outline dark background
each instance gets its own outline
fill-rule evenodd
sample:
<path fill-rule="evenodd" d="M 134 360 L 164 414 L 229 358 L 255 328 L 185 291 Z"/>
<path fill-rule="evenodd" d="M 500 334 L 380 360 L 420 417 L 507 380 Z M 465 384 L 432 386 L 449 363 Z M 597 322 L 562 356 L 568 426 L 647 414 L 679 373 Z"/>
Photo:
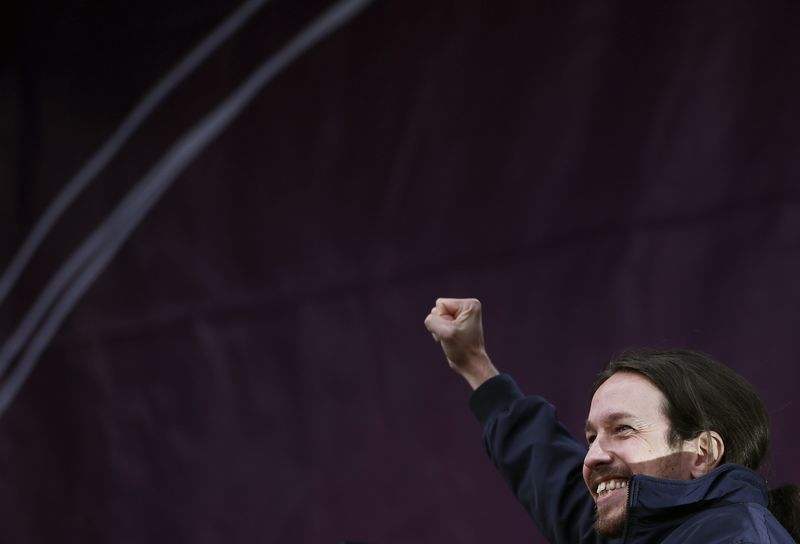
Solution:
<path fill-rule="evenodd" d="M 281 74 L 177 181 L 73 312 L 16 400 L 0 420 L 0 524 L 3 542 L 336 542 L 348 538 L 379 544 L 414 542 L 540 542 L 538 534 L 484 455 L 479 427 L 467 409 L 469 388 L 449 368 L 421 323 L 437 296 L 476 296 L 483 301 L 488 347 L 496 365 L 556 404 L 570 429 L 581 431 L 593 376 L 614 353 L 631 346 L 677 346 L 704 350 L 744 374 L 763 395 L 773 419 L 772 463 L 764 471 L 772 486 L 800 479 L 797 427 L 800 344 L 800 2 L 513 2 L 380 0 Z M 6 264 L 45 206 L 160 76 L 235 7 L 230 2 L 85 2 L 32 1 L 3 9 L 0 91 L 0 258 Z M 62 261 L 178 136 L 331 2 L 274 0 L 166 100 L 57 226 L 1 310 L 6 336 Z"/>

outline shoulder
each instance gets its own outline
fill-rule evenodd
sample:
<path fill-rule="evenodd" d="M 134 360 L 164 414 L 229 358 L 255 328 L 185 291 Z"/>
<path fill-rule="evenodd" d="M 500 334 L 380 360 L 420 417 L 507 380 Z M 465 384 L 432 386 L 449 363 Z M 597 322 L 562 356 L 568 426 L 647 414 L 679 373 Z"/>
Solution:
<path fill-rule="evenodd" d="M 690 542 L 748 544 L 764 543 L 783 544 L 794 544 L 794 541 L 765 506 L 754 503 L 722 503 L 716 506 L 706 509 L 692 516 L 670 536 L 670 541 L 686 543 Z"/>

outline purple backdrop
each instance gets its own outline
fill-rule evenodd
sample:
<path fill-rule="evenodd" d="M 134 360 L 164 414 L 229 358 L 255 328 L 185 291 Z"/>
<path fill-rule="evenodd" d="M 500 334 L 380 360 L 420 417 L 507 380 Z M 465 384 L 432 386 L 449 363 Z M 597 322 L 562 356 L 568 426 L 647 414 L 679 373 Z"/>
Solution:
<path fill-rule="evenodd" d="M 413 542 L 540 542 L 540 537 L 484 455 L 479 428 L 467 409 L 468 386 L 450 371 L 421 322 L 437 296 L 476 296 L 484 302 L 488 346 L 497 366 L 555 403 L 568 426 L 579 432 L 587 409 L 589 383 L 613 353 L 632 346 L 682 346 L 707 351 L 751 379 L 766 400 L 775 428 L 769 483 L 800 482 L 796 428 L 800 313 L 800 4 L 793 2 L 580 3 L 381 0 L 282 74 L 180 178 L 77 307 L 0 423 L 0 527 L 7 542 L 336 542 L 347 538 L 382 544 Z M 32 0 L 5 18 L 0 95 L 0 254 L 5 264 L 46 204 L 117 125 L 138 98 L 233 7 L 222 1 L 109 3 L 95 0 L 58 5 Z M 4 338 L 59 264 L 178 136 L 331 2 L 274 0 L 164 103 L 62 221 L 39 253 L 1 315 Z"/>

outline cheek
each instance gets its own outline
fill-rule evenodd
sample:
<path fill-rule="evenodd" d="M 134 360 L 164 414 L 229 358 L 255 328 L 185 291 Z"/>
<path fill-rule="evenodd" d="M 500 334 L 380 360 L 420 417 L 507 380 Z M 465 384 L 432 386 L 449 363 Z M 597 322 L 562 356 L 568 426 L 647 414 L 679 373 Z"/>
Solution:
<path fill-rule="evenodd" d="M 628 466 L 632 473 L 639 473 L 653 475 L 657 475 L 661 474 L 664 463 L 668 463 L 674 455 L 669 447 L 662 447 L 658 444 L 654 444 L 643 439 L 626 441 L 624 451 L 619 452 L 620 459 Z"/>
<path fill-rule="evenodd" d="M 627 467 L 633 473 L 638 472 L 641 466 L 657 456 L 650 448 L 649 445 L 641 441 L 633 439 L 629 439 L 618 444 L 615 450 L 615 457 L 618 463 Z"/>
<path fill-rule="evenodd" d="M 645 438 L 640 436 L 634 436 L 625 442 L 626 457 L 632 462 L 639 462 L 653 460 L 669 452 L 668 450 L 660 448 Z"/>

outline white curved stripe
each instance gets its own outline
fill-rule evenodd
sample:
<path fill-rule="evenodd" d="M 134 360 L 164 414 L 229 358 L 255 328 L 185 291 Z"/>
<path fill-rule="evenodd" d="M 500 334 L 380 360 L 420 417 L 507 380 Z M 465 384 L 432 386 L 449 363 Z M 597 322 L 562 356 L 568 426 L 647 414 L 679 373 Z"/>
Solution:
<path fill-rule="evenodd" d="M 23 322 L 30 330 L 14 332 L 26 340 L 35 326 L 44 318 L 44 323 L 31 340 L 20 360 L 0 387 L 0 417 L 4 413 L 30 374 L 39 358 L 66 317 L 88 288 L 105 268 L 132 232 L 175 179 L 217 135 L 225 129 L 267 83 L 308 49 L 349 21 L 373 0 L 342 0 L 316 19 L 273 56 L 269 58 L 230 95 L 179 139 L 147 174 L 132 189 L 110 215 L 70 257 L 65 265 L 51 281 Z M 0 354 L 0 376 L 3 373 L 22 346 L 21 341 Z M 52 312 L 45 312 L 55 302 Z"/>
<path fill-rule="evenodd" d="M 4 302 L 37 249 L 66 210 L 88 186 L 98 174 L 113 158 L 139 127 L 166 96 L 201 63 L 210 55 L 229 37 L 241 28 L 268 0 L 248 0 L 210 33 L 142 98 L 105 143 L 98 150 L 68 182 L 46 209 L 23 242 L 0 279 L 0 306 Z"/>

